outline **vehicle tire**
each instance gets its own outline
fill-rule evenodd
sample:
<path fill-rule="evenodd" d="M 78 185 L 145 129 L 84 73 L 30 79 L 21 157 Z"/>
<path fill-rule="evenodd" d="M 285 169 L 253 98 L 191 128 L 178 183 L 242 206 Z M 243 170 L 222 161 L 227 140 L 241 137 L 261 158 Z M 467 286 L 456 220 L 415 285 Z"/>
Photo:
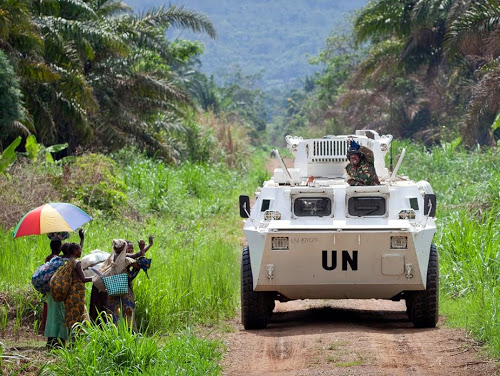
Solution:
<path fill-rule="evenodd" d="M 406 301 L 407 313 L 409 318 L 413 323 L 416 328 L 430 328 L 436 326 L 438 319 L 439 293 L 439 276 L 438 255 L 436 246 L 432 243 L 430 250 L 429 260 L 427 274 L 427 283 L 426 290 L 422 291 L 412 291 L 407 293 Z"/>
<path fill-rule="evenodd" d="M 246 330 L 255 329 L 264 329 L 269 322 L 274 308 L 274 293 L 270 292 L 257 292 L 253 291 L 253 279 L 250 261 L 249 247 L 247 246 L 243 248 L 241 263 L 241 318 L 243 326 Z"/>

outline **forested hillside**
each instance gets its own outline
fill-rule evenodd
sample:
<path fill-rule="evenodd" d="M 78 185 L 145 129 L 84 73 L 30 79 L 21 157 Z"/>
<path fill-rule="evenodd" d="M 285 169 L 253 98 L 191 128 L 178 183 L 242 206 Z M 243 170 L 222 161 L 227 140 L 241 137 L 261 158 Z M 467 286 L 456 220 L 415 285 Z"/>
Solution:
<path fill-rule="evenodd" d="M 213 24 L 218 34 L 215 41 L 202 35 L 195 36 L 186 32 L 173 31 L 168 34 L 174 38 L 178 36 L 199 39 L 205 46 L 205 52 L 201 58 L 203 65 L 201 70 L 209 74 L 215 74 L 218 81 L 222 83 L 222 76 L 231 71 L 233 66 L 240 66 L 243 73 L 248 74 L 262 73 L 262 81 L 259 86 L 265 90 L 294 86 L 298 86 L 303 77 L 314 72 L 316 68 L 308 64 L 308 56 L 315 55 L 323 48 L 325 39 L 331 29 L 351 11 L 362 7 L 368 0 L 336 1 L 320 0 L 316 1 L 306 0 L 289 1 L 285 0 L 268 1 L 264 0 L 247 0 L 236 2 L 229 0 L 177 0 L 171 4 L 183 5 L 190 9 L 194 9 L 205 14 Z M 164 0 L 132 0 L 128 2 L 138 11 L 164 5 Z"/>
<path fill-rule="evenodd" d="M 401 137 L 423 142 L 428 145 L 441 143 L 447 140 L 456 140 L 470 147 L 476 145 L 496 145 L 500 135 L 500 110 L 499 24 L 500 3 L 496 0 L 482 2 L 433 0 L 408 1 L 381 0 L 371 2 L 356 15 L 347 28 L 333 29 L 326 42 L 325 49 L 313 60 L 325 68 L 313 79 L 306 80 L 302 89 L 290 91 L 286 104 L 287 109 L 282 117 L 274 122 L 273 132 L 275 141 L 283 138 L 283 134 L 297 133 L 330 134 L 363 128 L 375 129 Z"/>
<path fill-rule="evenodd" d="M 283 2 L 215 3 L 193 1 L 180 6 L 156 7 L 150 2 L 142 2 L 139 14 L 125 3 L 114 1 L 93 2 L 89 1 L 38 3 L 27 0 L 19 3 L 1 2 L 0 67 L 3 88 L 0 92 L 0 150 L 20 136 L 34 135 L 43 145 L 68 144 L 65 153 L 74 153 L 80 146 L 107 150 L 119 149 L 125 144 L 134 144 L 171 163 L 187 160 L 206 162 L 213 139 L 226 140 L 230 151 L 236 134 L 255 145 L 266 143 L 281 144 L 286 134 L 318 135 L 349 132 L 357 128 L 370 128 L 430 144 L 458 139 L 469 145 L 495 145 L 500 133 L 498 46 L 498 1 L 408 1 L 382 0 L 368 4 L 351 17 L 345 16 L 347 10 L 363 4 L 354 2 L 294 2 L 292 8 Z M 236 48 L 227 55 L 217 52 L 217 57 L 227 59 L 217 66 L 230 74 L 210 76 L 200 71 L 197 62 L 210 55 L 198 42 L 188 37 L 188 31 L 193 38 L 201 36 L 218 48 Z M 216 122 L 207 122 L 215 127 L 225 124 L 224 137 L 216 136 L 204 123 L 203 112 L 213 114 Z M 309 71 L 318 71 L 310 76 L 295 70 L 296 59 L 306 59 L 311 52 Z M 255 72 L 266 71 L 266 87 Z M 285 86 L 295 80 L 302 85 L 284 90 Z M 309 43 L 316 43 L 316 52 L 309 50 Z M 277 67 L 279 74 L 269 75 L 270 69 Z"/>

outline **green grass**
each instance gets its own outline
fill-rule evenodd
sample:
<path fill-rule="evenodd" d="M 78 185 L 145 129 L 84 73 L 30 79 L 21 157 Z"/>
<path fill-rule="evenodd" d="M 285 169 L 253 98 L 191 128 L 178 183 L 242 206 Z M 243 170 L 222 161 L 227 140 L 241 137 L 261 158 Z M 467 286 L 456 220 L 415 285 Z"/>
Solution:
<path fill-rule="evenodd" d="M 363 364 L 363 362 L 361 359 L 357 359 L 359 360 L 347 362 L 337 363 L 334 364 L 335 367 L 349 367 L 358 366 Z"/>
<path fill-rule="evenodd" d="M 407 175 L 414 180 L 426 180 L 430 182 L 438 198 L 437 215 L 441 221 L 447 217 L 456 215 L 462 210 L 476 210 L 489 207 L 496 201 L 500 200 L 500 152 L 494 148 L 485 149 L 465 150 L 458 144 L 448 143 L 429 149 L 413 142 L 395 143 L 395 150 L 400 150 L 405 147 L 406 151 L 403 163 L 399 172 Z M 394 166 L 397 160 L 394 156 Z"/>
<path fill-rule="evenodd" d="M 138 221 L 120 219 L 110 220 L 98 212 L 92 213 L 95 219 L 85 226 L 86 235 L 83 256 L 95 248 L 110 252 L 112 238 L 124 238 L 134 241 L 147 238 L 149 234 L 155 235 L 155 243 L 147 255 L 153 260 L 148 280 L 142 272 L 135 281 L 138 324 L 152 332 L 177 330 L 187 323 L 209 324 L 234 315 L 239 299 L 239 264 L 241 229 L 238 207 L 238 196 L 243 193 L 250 193 L 261 181 L 264 159 L 257 163 L 255 171 L 242 176 L 241 172 L 233 171 L 222 165 L 197 165 L 187 164 L 177 167 L 169 167 L 160 162 L 137 155 L 123 162 L 122 177 L 127 187 L 127 196 L 140 217 Z M 12 239 L 9 232 L 2 232 L 0 236 L 0 247 L 3 251 L 0 260 L 0 272 L 4 277 L 0 282 L 0 290 L 10 296 L 19 296 L 19 291 L 33 291 L 30 280 L 32 273 L 49 253 L 49 242 L 46 236 L 32 236 Z M 31 308 L 25 302 L 36 300 L 35 292 L 30 299 L 19 299 L 17 313 Z M 77 234 L 72 234 L 70 241 L 79 242 Z"/>
<path fill-rule="evenodd" d="M 437 196 L 437 218 L 438 230 L 435 239 L 440 255 L 440 273 L 441 289 L 440 313 L 446 316 L 446 323 L 452 326 L 465 327 L 475 336 L 486 343 L 494 357 L 500 359 L 500 217 L 500 152 L 494 148 L 486 149 L 464 150 L 456 142 L 433 148 L 431 152 L 418 145 L 406 143 L 406 156 L 401 171 L 416 180 L 424 179 L 430 182 Z"/>
<path fill-rule="evenodd" d="M 57 357 L 56 361 L 47 363 L 43 369 L 42 375 L 66 376 L 123 375 L 216 375 L 220 374 L 220 368 L 218 364 L 222 356 L 221 350 L 222 344 L 218 341 L 199 338 L 187 331 L 177 335 L 169 335 L 166 339 L 158 335 L 143 336 L 132 333 L 126 324 L 122 320 L 117 326 L 106 324 L 99 326 L 82 327 L 82 332 L 69 347 L 53 351 Z"/>

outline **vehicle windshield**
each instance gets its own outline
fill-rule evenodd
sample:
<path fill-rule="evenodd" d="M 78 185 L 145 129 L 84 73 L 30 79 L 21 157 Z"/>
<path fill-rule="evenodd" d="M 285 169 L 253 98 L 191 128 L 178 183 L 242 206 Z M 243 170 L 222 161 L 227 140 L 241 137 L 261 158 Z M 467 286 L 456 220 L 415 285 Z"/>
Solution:
<path fill-rule="evenodd" d="M 349 215 L 354 216 L 381 216 L 385 214 L 386 210 L 386 203 L 385 198 L 381 197 L 350 197 L 348 203 L 348 211 Z"/>
<path fill-rule="evenodd" d="M 308 197 L 306 198 L 299 198 L 295 199 L 294 204 L 294 214 L 297 216 L 329 216 L 331 213 L 331 201 L 329 198 L 321 197 Z"/>

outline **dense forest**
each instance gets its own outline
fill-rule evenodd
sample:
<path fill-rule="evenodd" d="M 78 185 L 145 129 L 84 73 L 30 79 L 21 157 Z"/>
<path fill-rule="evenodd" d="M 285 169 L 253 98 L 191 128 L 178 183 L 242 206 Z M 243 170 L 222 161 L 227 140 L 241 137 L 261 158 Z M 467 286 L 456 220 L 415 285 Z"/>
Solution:
<path fill-rule="evenodd" d="M 121 1 L 38 1 L 0 2 L 0 69 L 1 83 L 0 143 L 2 150 L 17 137 L 32 134 L 44 145 L 68 143 L 67 153 L 74 153 L 79 147 L 109 150 L 119 149 L 125 144 L 134 144 L 170 162 L 185 160 L 207 160 L 215 137 L 198 110 L 210 114 L 226 123 L 225 138 L 233 138 L 230 127 L 238 127 L 238 134 L 246 134 L 253 144 L 271 142 L 280 143 L 287 133 L 316 134 L 344 132 L 359 128 L 371 128 L 431 144 L 460 136 L 465 145 L 494 145 L 498 137 L 499 55 L 498 20 L 499 2 L 492 0 L 482 2 L 433 0 L 407 1 L 382 0 L 370 3 L 357 14 L 334 27 L 324 43 L 326 47 L 310 60 L 321 72 L 302 77 L 303 85 L 286 93 L 265 92 L 256 84 L 260 77 L 241 67 L 232 72 L 220 85 L 214 77 L 200 72 L 198 63 L 204 47 L 198 41 L 167 37 L 167 31 L 184 29 L 216 39 L 218 31 L 206 14 L 180 6 L 160 7 L 137 13 Z"/>

